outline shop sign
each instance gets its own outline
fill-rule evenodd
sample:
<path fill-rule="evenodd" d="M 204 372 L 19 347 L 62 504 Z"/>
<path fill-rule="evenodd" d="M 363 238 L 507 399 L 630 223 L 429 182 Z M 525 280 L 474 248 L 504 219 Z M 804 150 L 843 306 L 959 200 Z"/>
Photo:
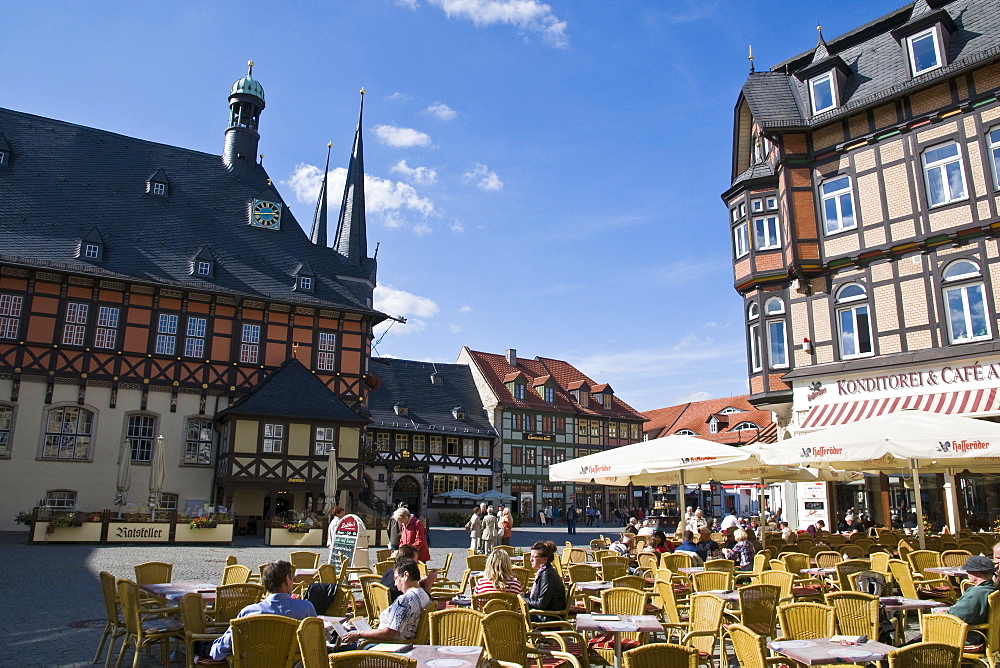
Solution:
<path fill-rule="evenodd" d="M 159 523 L 108 523 L 107 542 L 168 542 L 170 525 Z"/>
<path fill-rule="evenodd" d="M 531 433 L 527 433 L 523 435 L 525 440 L 534 441 L 538 441 L 555 442 L 555 435 L 553 434 Z"/>
<path fill-rule="evenodd" d="M 341 559 L 347 558 L 349 566 L 353 564 L 353 559 L 358 540 L 359 533 L 366 531 L 365 526 L 360 518 L 356 515 L 351 514 L 342 518 L 334 533 L 333 539 L 332 550 Z"/>
<path fill-rule="evenodd" d="M 994 387 L 1000 380 L 1000 363 L 976 363 L 958 366 L 951 365 L 879 375 L 872 375 L 846 379 L 837 379 L 827 382 L 817 381 L 809 383 L 806 399 L 811 402 L 822 398 L 832 400 L 844 397 L 880 394 L 905 394 L 907 390 L 914 391 L 928 391 L 955 390 L 989 384 Z"/>
<path fill-rule="evenodd" d="M 289 483 L 305 483 L 307 479 L 303 478 L 288 478 L 287 481 Z"/>
<path fill-rule="evenodd" d="M 426 472 L 428 467 L 425 465 L 395 465 L 391 467 L 391 471 L 395 473 L 422 473 Z"/>

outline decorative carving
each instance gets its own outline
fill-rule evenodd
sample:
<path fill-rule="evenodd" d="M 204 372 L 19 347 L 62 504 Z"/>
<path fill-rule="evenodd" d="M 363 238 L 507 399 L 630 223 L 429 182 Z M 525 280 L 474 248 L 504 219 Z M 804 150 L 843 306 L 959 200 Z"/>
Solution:
<path fill-rule="evenodd" d="M 61 282 L 63 277 L 59 274 L 39 271 L 35 275 L 35 279 L 37 280 L 55 282 Z"/>
<path fill-rule="evenodd" d="M 319 314 L 322 317 L 335 318 L 339 318 L 342 314 L 338 311 L 320 309 Z"/>
<path fill-rule="evenodd" d="M 196 293 L 189 293 L 188 298 L 193 301 L 204 302 L 208 303 L 212 301 L 212 296 L 208 294 Z"/>
<path fill-rule="evenodd" d="M 155 293 L 155 289 L 149 286 L 135 285 L 130 286 L 130 291 L 134 293 L 141 294 L 151 295 Z"/>
<path fill-rule="evenodd" d="M 273 303 L 269 307 L 270 311 L 278 312 L 282 312 L 286 313 L 291 311 L 291 307 L 289 305 Z"/>
<path fill-rule="evenodd" d="M 315 315 L 315 309 L 301 306 L 297 306 L 295 309 L 295 314 L 311 315 Z"/>
<path fill-rule="evenodd" d="M 166 288 L 160 288 L 159 293 L 160 297 L 181 298 L 183 297 L 183 292 L 179 290 L 170 289 Z"/>
<path fill-rule="evenodd" d="M 261 301 L 244 299 L 241 304 L 242 308 L 262 309 L 265 307 L 265 303 Z"/>
<path fill-rule="evenodd" d="M 0 270 L 0 274 L 7 276 L 17 277 L 22 278 L 29 278 L 29 273 L 27 270 L 10 267 L 2 267 Z"/>
<path fill-rule="evenodd" d="M 69 284 L 84 286 L 92 287 L 94 284 L 94 280 L 92 279 L 70 275 L 68 279 Z"/>
<path fill-rule="evenodd" d="M 215 303 L 217 304 L 235 306 L 236 302 L 235 298 L 229 296 L 215 295 Z"/>
<path fill-rule="evenodd" d="M 100 288 L 119 291 L 123 291 L 125 288 L 125 284 L 121 282 L 105 280 L 101 280 L 99 283 Z"/>
<path fill-rule="evenodd" d="M 363 318 L 362 314 L 352 313 L 349 312 L 344 315 L 345 319 L 351 321 L 359 321 Z"/>

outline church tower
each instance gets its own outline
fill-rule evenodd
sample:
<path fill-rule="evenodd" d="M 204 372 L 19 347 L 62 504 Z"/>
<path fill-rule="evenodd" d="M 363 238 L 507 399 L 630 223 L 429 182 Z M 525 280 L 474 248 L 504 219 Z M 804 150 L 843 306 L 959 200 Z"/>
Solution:
<path fill-rule="evenodd" d="M 344 193 L 333 248 L 351 264 L 357 266 L 364 266 L 368 258 L 366 229 L 362 129 L 364 89 L 361 89 L 362 100 L 352 153 L 349 164 Z"/>
<path fill-rule="evenodd" d="M 260 114 L 265 107 L 264 92 L 260 83 L 252 77 L 253 61 L 248 61 L 248 75 L 235 82 L 229 95 L 230 121 L 226 133 L 225 146 L 222 158 L 226 166 L 232 171 L 244 171 L 255 165 L 258 145 L 260 135 L 258 131 Z"/>

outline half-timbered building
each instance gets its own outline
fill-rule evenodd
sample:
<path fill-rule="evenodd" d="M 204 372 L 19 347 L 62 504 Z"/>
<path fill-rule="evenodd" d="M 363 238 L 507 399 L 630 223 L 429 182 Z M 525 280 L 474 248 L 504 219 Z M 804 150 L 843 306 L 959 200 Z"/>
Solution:
<path fill-rule="evenodd" d="M 469 510 L 470 502 L 449 501 L 439 495 L 459 488 L 478 496 L 499 486 L 499 436 L 488 418 L 469 367 L 463 364 L 445 364 L 386 358 L 372 358 L 370 370 L 378 388 L 369 393 L 370 424 L 366 431 L 365 485 L 372 497 L 364 499 L 370 507 L 388 509 L 405 502 L 410 510 L 437 522 L 441 513 Z"/>
<path fill-rule="evenodd" d="M 996 419 L 1000 414 L 1000 326 L 996 296 L 1000 287 L 1000 3 L 995 0 L 918 0 L 830 41 L 820 33 L 816 47 L 748 77 L 735 106 L 731 186 L 722 196 L 728 208 L 736 290 L 744 297 L 750 402 L 775 412 L 781 434 L 822 428 L 908 407 Z M 1000 510 L 996 486 L 981 476 L 943 477 L 924 486 L 935 491 L 956 483 L 971 500 L 969 522 L 981 524 Z M 886 477 L 869 481 L 865 498 L 854 488 L 839 495 L 841 510 L 864 501 L 880 521 L 888 521 L 890 508 L 910 505 L 904 488 L 890 488 Z M 928 499 L 932 515 L 940 499 Z"/>
<path fill-rule="evenodd" d="M 250 71 L 229 92 L 230 119 L 221 156 L 160 144 L 0 108 L 0 473 L 5 483 L 0 502 L 0 528 L 8 528 L 16 512 L 38 506 L 92 510 L 113 507 L 120 457 L 131 458 L 130 502 L 145 504 L 149 466 L 160 435 L 167 466 L 160 507 L 181 510 L 215 504 L 234 508 L 237 515 L 262 517 L 284 506 L 301 509 L 322 492 L 327 450 L 336 447 L 343 463 L 341 489 L 358 493 L 360 428 L 368 421 L 357 413 L 367 397 L 366 374 L 372 326 L 385 317 L 372 309 L 376 264 L 366 254 L 361 128 L 359 123 L 333 246 L 329 248 L 324 184 L 309 238 L 257 158 L 265 91 Z M 311 401 L 298 407 L 293 398 L 301 390 Z M 276 387 L 292 396 L 275 399 Z"/>

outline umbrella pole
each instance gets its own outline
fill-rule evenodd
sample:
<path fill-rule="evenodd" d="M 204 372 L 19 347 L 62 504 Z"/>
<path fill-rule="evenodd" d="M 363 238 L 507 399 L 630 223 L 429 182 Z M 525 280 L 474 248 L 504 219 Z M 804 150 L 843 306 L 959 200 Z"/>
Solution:
<path fill-rule="evenodd" d="M 959 511 L 956 485 L 955 468 L 947 468 L 945 476 L 945 482 L 944 486 L 945 496 L 945 506 L 947 511 L 948 523 L 951 533 L 956 536 L 960 529 Z"/>
<path fill-rule="evenodd" d="M 759 483 L 759 499 L 758 497 L 760 521 L 759 522 L 759 534 L 758 539 L 763 546 L 763 541 L 765 533 L 766 520 L 765 513 L 765 502 L 764 493 L 765 483 L 763 478 L 760 478 Z"/>
<path fill-rule="evenodd" d="M 677 490 L 677 497 L 678 513 L 682 524 L 684 523 L 685 495 L 684 471 L 682 468 L 679 472 L 679 482 Z"/>
<path fill-rule="evenodd" d="M 917 520 L 917 528 L 919 544 L 921 550 L 925 549 L 925 538 L 923 520 L 923 511 L 919 473 L 919 462 L 915 459 L 911 459 L 910 464 L 914 485 Z"/>

